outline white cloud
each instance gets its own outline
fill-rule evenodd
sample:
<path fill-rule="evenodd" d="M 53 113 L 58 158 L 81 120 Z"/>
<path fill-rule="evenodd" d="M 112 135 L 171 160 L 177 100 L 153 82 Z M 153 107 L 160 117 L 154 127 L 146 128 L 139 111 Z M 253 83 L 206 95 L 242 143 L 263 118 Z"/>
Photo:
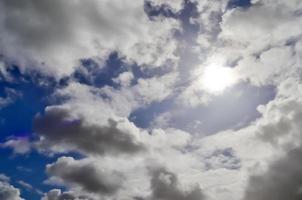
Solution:
<path fill-rule="evenodd" d="M 1 47 L 0 52 L 8 62 L 15 63 L 24 71 L 32 68 L 37 69 L 41 72 L 59 77 L 63 75 L 68 75 L 72 73 L 74 68 L 79 64 L 79 59 L 86 58 L 95 58 L 101 62 L 105 59 L 107 54 L 113 51 L 118 51 L 129 60 L 137 62 L 139 65 L 144 64 L 158 66 L 164 63 L 169 59 L 177 59 L 173 53 L 176 47 L 175 41 L 173 38 L 173 29 L 178 27 L 176 20 L 170 19 L 159 19 L 156 21 L 150 21 L 147 15 L 144 11 L 144 1 L 123 1 L 117 0 L 111 1 L 99 1 L 91 0 L 83 2 L 79 1 L 67 2 L 58 0 L 54 1 L 45 0 L 41 1 L 33 0 L 21 3 L 17 1 L 6 0 L 1 2 L 0 7 L 1 12 L 0 19 L 0 26 L 2 31 L 1 38 Z"/>
<path fill-rule="evenodd" d="M 17 138 L 15 139 L 10 139 L 8 140 L 4 143 L 0 144 L 0 147 L 5 148 L 10 148 L 12 149 L 14 154 L 26 154 L 30 152 L 31 150 L 31 143 L 28 138 Z"/>
<path fill-rule="evenodd" d="M 130 85 L 132 80 L 133 80 L 134 76 L 132 72 L 125 72 L 121 73 L 118 77 L 113 79 L 114 81 L 122 86 L 128 86 Z"/>
<path fill-rule="evenodd" d="M 240 75 L 242 79 L 246 79 L 250 80 L 253 84 L 258 85 L 265 85 L 272 84 L 276 85 L 285 78 L 289 76 L 293 76 L 297 72 L 295 64 L 296 60 L 295 59 L 294 53 L 290 47 L 275 47 L 277 48 L 272 48 L 264 52 L 257 58 L 253 56 L 246 57 L 239 62 L 235 70 Z"/>

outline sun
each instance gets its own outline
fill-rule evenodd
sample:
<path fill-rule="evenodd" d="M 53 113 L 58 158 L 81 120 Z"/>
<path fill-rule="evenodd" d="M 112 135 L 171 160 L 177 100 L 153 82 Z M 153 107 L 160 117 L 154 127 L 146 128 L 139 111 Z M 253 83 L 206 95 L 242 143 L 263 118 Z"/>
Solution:
<path fill-rule="evenodd" d="M 211 65 L 206 67 L 205 68 L 201 78 L 203 90 L 204 88 L 207 92 L 217 94 L 221 93 L 227 88 L 235 84 L 236 80 L 236 77 L 233 69 L 228 67 L 216 66 Z"/>

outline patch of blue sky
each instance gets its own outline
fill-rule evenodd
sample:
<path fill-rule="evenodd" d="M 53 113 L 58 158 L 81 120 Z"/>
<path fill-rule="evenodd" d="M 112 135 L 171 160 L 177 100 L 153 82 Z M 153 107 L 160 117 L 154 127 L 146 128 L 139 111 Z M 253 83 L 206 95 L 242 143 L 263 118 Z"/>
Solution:
<path fill-rule="evenodd" d="M 129 117 L 130 121 L 132 121 L 137 126 L 141 128 L 149 128 L 152 123 L 154 120 L 158 115 L 167 111 L 174 107 L 174 103 L 175 103 L 173 98 L 169 98 L 159 102 L 155 102 L 145 107 L 141 108 L 139 108 L 131 113 Z"/>
<path fill-rule="evenodd" d="M 243 8 L 247 8 L 251 6 L 251 0 L 230 0 L 227 5 L 227 8 L 230 9 L 239 7 Z"/>
<path fill-rule="evenodd" d="M 212 98 L 212 99 L 208 104 L 195 107 L 180 106 L 173 101 L 173 99 L 169 99 L 162 102 L 154 103 L 145 108 L 141 108 L 135 111 L 130 115 L 130 119 L 138 126 L 144 128 L 150 127 L 156 118 L 165 112 L 169 112 L 171 117 L 168 121 L 168 127 L 176 128 L 193 133 L 205 135 L 210 135 L 223 130 L 230 129 L 238 129 L 243 127 L 258 118 L 260 114 L 257 110 L 258 106 L 266 103 L 273 99 L 275 95 L 275 88 L 270 86 L 262 87 L 256 87 L 243 83 L 227 90 L 221 95 Z"/>
<path fill-rule="evenodd" d="M 13 77 L 14 81 L 0 81 L 0 94 L 1 96 L 5 95 L 5 88 L 10 88 L 22 94 L 16 98 L 14 102 L 0 109 L 0 142 L 5 142 L 8 138 L 17 137 L 23 137 L 31 139 L 34 137 L 32 124 L 34 118 L 37 113 L 43 113 L 46 106 L 57 103 L 58 99 L 50 98 L 55 89 L 65 84 L 63 80 L 58 82 L 50 78 L 44 77 L 38 74 L 22 75 L 16 66 L 12 66 L 9 71 L 9 74 Z M 11 177 L 13 186 L 18 187 L 17 181 L 22 180 L 43 191 L 47 191 L 53 187 L 43 184 L 43 181 L 48 177 L 45 173 L 45 165 L 54 162 L 57 158 L 57 156 L 49 157 L 34 151 L 26 155 L 14 155 L 11 149 L 0 148 L 0 173 L 3 173 Z M 42 197 L 36 192 L 20 187 L 22 195 L 25 199 L 37 200 Z M 79 158 L 79 155 L 75 154 L 71 154 L 74 158 Z"/>
<path fill-rule="evenodd" d="M 17 67 L 12 67 L 10 73 L 14 80 L 10 82 L 4 81 L 0 81 L 0 91 L 3 92 L 5 88 L 13 89 L 21 95 L 17 98 L 16 98 L 14 102 L 0 109 L 0 132 L 1 134 L 0 139 L 1 143 L 6 137 L 11 136 L 23 137 L 30 136 L 32 131 L 32 120 L 37 113 L 42 112 L 47 105 L 51 103 L 51 99 L 48 98 L 56 87 L 57 84 L 53 80 L 43 77 L 43 85 L 41 84 L 39 75 L 36 76 L 22 75 L 19 71 Z"/>
<path fill-rule="evenodd" d="M 117 84 L 112 79 L 116 77 L 121 73 L 128 70 L 128 67 L 123 58 L 120 57 L 117 52 L 113 52 L 107 57 L 109 58 L 105 61 L 104 66 L 100 66 L 95 60 L 91 59 L 83 59 L 81 63 L 83 64 L 76 70 L 72 76 L 80 83 L 97 87 L 101 87 L 106 85 L 114 87 L 117 87 Z"/>

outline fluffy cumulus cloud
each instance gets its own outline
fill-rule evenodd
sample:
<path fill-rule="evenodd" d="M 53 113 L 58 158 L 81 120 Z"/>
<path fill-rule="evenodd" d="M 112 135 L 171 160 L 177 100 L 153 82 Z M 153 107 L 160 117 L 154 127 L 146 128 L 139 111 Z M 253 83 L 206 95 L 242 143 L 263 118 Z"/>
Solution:
<path fill-rule="evenodd" d="M 69 75 L 78 64 L 79 66 L 79 60 L 85 58 L 94 58 L 100 62 L 112 51 L 118 51 L 129 60 L 134 61 L 140 64 L 151 64 L 155 66 L 159 66 L 163 64 L 168 60 L 176 60 L 174 53 L 176 45 L 173 39 L 173 32 L 178 26 L 176 20 L 162 19 L 155 21 L 150 21 L 147 15 L 144 11 L 144 1 L 121 1 L 117 0 L 111 1 L 98 1 L 90 0 L 85 2 L 75 1 L 70 2 L 58 1 L 50 1 L 46 0 L 40 1 L 33 0 L 20 3 L 19 1 L 2 1 L 0 5 L 1 14 L 0 17 L 0 24 L 2 32 L 0 40 L 1 44 L 0 52 L 8 62 L 18 64 L 22 70 L 34 68 L 41 72 L 61 77 L 63 75 Z"/>
<path fill-rule="evenodd" d="M 0 199 L 7 200 L 22 200 L 24 199 L 20 197 L 20 190 L 9 184 L 8 182 L 0 181 Z"/>

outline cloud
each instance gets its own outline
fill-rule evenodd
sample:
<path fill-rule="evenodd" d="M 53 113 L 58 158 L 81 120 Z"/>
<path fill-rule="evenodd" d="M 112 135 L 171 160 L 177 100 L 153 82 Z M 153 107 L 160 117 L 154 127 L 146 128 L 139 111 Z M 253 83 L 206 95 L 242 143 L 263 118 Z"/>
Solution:
<path fill-rule="evenodd" d="M 8 70 L 8 68 L 5 63 L 5 61 L 4 63 L 1 59 L 0 61 L 0 78 L 1 76 L 0 80 L 9 82 L 13 81 L 13 77 L 11 75 Z"/>
<path fill-rule="evenodd" d="M 300 24 L 302 19 L 299 11 L 301 8 L 301 2 L 296 0 L 282 1 L 261 0 L 261 1 L 252 1 L 251 5 L 244 8 L 238 7 L 231 9 L 227 9 L 227 5 L 228 1 L 197 1 L 198 5 L 199 17 L 193 20 L 200 26 L 197 41 L 198 45 L 196 49 L 199 54 L 199 62 L 195 64 L 194 70 L 190 77 L 196 80 L 196 73 L 211 65 L 211 58 L 214 58 L 215 65 L 229 68 L 238 75 L 238 82 L 248 82 L 257 86 L 273 85 L 277 86 L 283 80 L 290 76 L 296 76 L 300 73 L 301 59 L 301 37 L 302 33 L 301 28 L 295 25 Z M 205 104 L 211 100 L 211 95 L 207 95 L 200 85 L 199 81 L 191 81 L 188 87 L 181 95 L 181 102 L 186 106 L 197 106 Z M 223 60 L 223 62 L 217 62 L 217 60 Z"/>
<path fill-rule="evenodd" d="M 277 95 L 275 99 L 264 106 L 258 107 L 263 116 L 256 124 L 257 128 L 256 132 L 259 139 L 272 145 L 275 151 L 275 155 L 266 160 L 268 166 L 259 172 L 251 174 L 249 180 L 245 193 L 244 200 L 285 199 L 301 199 L 302 195 L 301 190 L 302 181 L 301 160 L 301 118 L 301 92 L 302 90 L 301 79 L 291 77 L 281 82 L 277 89 Z"/>
<path fill-rule="evenodd" d="M 63 75 L 70 75 L 78 64 L 79 66 L 79 60 L 85 58 L 94 58 L 101 63 L 111 51 L 117 51 L 127 59 L 138 63 L 139 65 L 146 64 L 157 66 L 164 64 L 168 60 L 175 60 L 176 58 L 173 53 L 176 48 L 176 42 L 173 38 L 173 31 L 179 27 L 177 21 L 173 19 L 161 19 L 150 21 L 144 10 L 144 1 L 123 1 L 117 0 L 111 1 L 101 1 L 91 0 L 83 2 L 79 1 L 67 2 L 58 0 L 54 1 L 46 0 L 41 1 L 37 0 L 32 0 L 21 3 L 17 1 L 6 0 L 1 2 L 0 7 L 1 12 L 0 19 L 0 25 L 2 32 L 0 40 L 1 47 L 0 51 L 4 58 L 9 63 L 14 63 L 20 67 L 23 71 L 35 69 L 45 74 L 61 77 Z"/>
<path fill-rule="evenodd" d="M 5 142 L 6 143 L 0 144 L 0 147 L 5 148 L 10 148 L 12 149 L 14 154 L 26 154 L 30 152 L 31 150 L 31 143 L 28 138 L 16 138 L 14 139 L 10 139 Z"/>
<path fill-rule="evenodd" d="M 234 42 L 241 42 L 243 45 L 247 45 L 247 51 L 251 51 L 260 50 L 269 46 L 267 45 L 284 45 L 286 40 L 299 36 L 302 30 L 294 25 L 301 22 L 301 17 L 296 12 L 301 6 L 301 2 L 295 0 L 285 1 L 287 2 L 281 1 L 276 2 L 269 0 L 264 0 L 253 4 L 252 6 L 246 9 L 234 9 L 229 11 L 223 16 L 221 37 L 231 40 Z M 291 31 L 284 31 L 289 30 Z"/>
<path fill-rule="evenodd" d="M 6 182 L 4 182 L 0 181 L 0 199 L 7 200 L 24 200 L 24 199 L 20 197 L 20 190 L 11 185 L 10 185 Z"/>
<path fill-rule="evenodd" d="M 109 118 L 106 125 L 91 124 L 83 118 L 79 117 L 74 118 L 66 109 L 54 108 L 47 109 L 44 115 L 37 116 L 34 122 L 34 126 L 35 132 L 42 136 L 42 145 L 59 146 L 61 145 L 63 149 L 84 152 L 88 154 L 100 155 L 109 154 L 113 154 L 117 155 L 122 154 L 132 154 L 144 151 L 144 146 L 139 140 L 138 130 L 132 128 L 130 124 L 114 120 Z"/>
<path fill-rule="evenodd" d="M 4 174 L 0 174 L 0 181 L 7 182 L 11 181 L 10 180 L 10 177 L 9 177 Z"/>
<path fill-rule="evenodd" d="M 93 200 L 93 199 L 88 197 L 84 195 L 78 195 L 73 192 L 69 191 L 70 192 L 61 192 L 61 190 L 59 189 L 52 189 L 43 196 L 41 200 L 73 200 Z"/>
<path fill-rule="evenodd" d="M 264 0 L 252 4 L 249 8 L 245 9 L 238 8 L 227 11 L 222 17 L 221 27 L 221 31 L 218 38 L 224 44 L 219 47 L 214 49 L 214 54 L 219 53 L 224 54 L 229 63 L 235 62 L 235 71 L 245 80 L 249 80 L 252 84 L 259 85 L 265 85 L 270 84 L 277 85 L 285 78 L 291 76 L 295 76 L 301 64 L 301 54 L 296 46 L 300 43 L 302 31 L 296 24 L 300 24 L 302 19 L 298 12 L 302 6 L 301 2 L 295 0 L 274 2 L 270 0 Z"/>
<path fill-rule="evenodd" d="M 132 72 L 124 72 L 122 73 L 118 76 L 119 77 L 113 79 L 113 81 L 121 85 L 122 86 L 128 86 L 130 85 L 132 80 L 133 80 L 134 76 Z"/>
<path fill-rule="evenodd" d="M 294 66 L 295 62 L 295 55 L 294 57 L 295 52 L 293 52 L 291 47 L 275 47 L 277 48 L 272 48 L 266 51 L 262 52 L 259 58 L 252 56 L 247 57 L 241 61 L 240 60 L 237 67 L 235 70 L 240 74 L 242 79 L 247 79 L 251 80 L 253 84 L 258 85 L 278 84 L 282 79 L 293 71 L 296 72 L 292 67 Z M 252 69 L 248 66 L 253 66 Z"/>
<path fill-rule="evenodd" d="M 81 191 L 85 192 L 89 194 L 90 193 L 102 195 L 111 195 L 117 192 L 121 188 L 123 181 L 123 176 L 117 172 L 102 168 L 96 165 L 93 161 L 85 160 L 75 160 L 70 157 L 61 157 L 54 163 L 47 166 L 47 173 L 52 176 L 57 178 L 67 185 L 72 186 L 76 188 L 79 187 Z"/>
<path fill-rule="evenodd" d="M 175 175 L 180 173 L 185 177 L 190 177 L 192 168 L 202 166 L 201 162 L 190 154 L 185 153 L 185 149 L 191 138 L 188 133 L 178 130 L 161 130 L 157 129 L 149 133 L 141 133 L 141 142 L 147 150 L 142 153 L 131 153 L 119 152 L 115 154 L 110 153 L 106 154 L 96 154 L 89 152 L 85 152 L 86 159 L 76 160 L 70 157 L 61 157 L 54 163 L 47 166 L 47 173 L 50 177 L 45 183 L 55 185 L 66 186 L 69 190 L 76 191 L 76 194 L 89 194 L 89 196 L 95 198 L 106 195 L 110 198 L 131 198 L 134 196 L 145 196 L 150 189 L 149 186 L 150 177 L 147 171 L 150 166 L 157 165 L 161 165 L 166 167 L 175 171 Z M 191 190 L 176 188 L 183 192 L 183 198 L 187 199 L 192 197 Z M 185 182 L 183 182 L 184 187 L 189 187 L 191 183 L 195 183 L 196 179 L 187 181 L 184 177 Z M 59 138 L 55 144 L 64 143 L 65 138 Z M 173 160 L 178 160 L 182 164 L 177 165 L 173 164 Z M 81 148 L 74 148 L 74 151 L 81 152 Z M 83 137 L 87 137 L 88 132 L 83 132 Z M 95 141 L 89 139 L 89 144 L 93 144 Z M 61 151 L 54 146 L 54 151 Z M 48 138 L 46 142 L 51 142 Z M 119 155 L 127 155 L 125 156 L 117 156 Z"/>
<path fill-rule="evenodd" d="M 302 171 L 301 167 L 302 161 L 301 152 L 302 154 L 302 148 L 300 147 L 292 150 L 287 153 L 281 158 L 273 162 L 268 168 L 266 172 L 256 175 L 251 176 L 247 188 L 245 195 L 245 200 L 261 200 L 274 199 L 278 200 L 285 199 L 297 200 L 302 198 L 301 188 L 302 184 Z"/>
<path fill-rule="evenodd" d="M 206 199 L 201 189 L 197 186 L 192 189 L 188 191 L 185 191 L 180 188 L 179 189 L 179 184 L 177 176 L 173 173 L 166 170 L 166 169 L 160 168 L 162 169 L 157 169 L 152 171 L 151 174 L 152 175 L 151 182 L 152 197 L 150 199 L 154 200 L 152 199 L 177 200 L 202 200 Z"/>
<path fill-rule="evenodd" d="M 33 190 L 33 186 L 26 182 L 21 180 L 20 179 L 17 183 L 24 187 L 25 188 L 29 190 Z"/>
<path fill-rule="evenodd" d="M 255 124 L 257 128 L 256 132 L 258 137 L 263 141 L 272 144 L 277 148 L 283 149 L 283 148 L 287 149 L 302 144 L 298 141 L 300 141 L 301 135 L 300 131 L 302 127 L 300 122 L 302 118 L 302 111 L 300 108 L 302 104 L 301 93 L 302 95 L 302 89 L 301 80 L 293 77 L 281 81 L 276 90 L 277 91 L 275 99 L 271 101 L 267 104 L 258 107 L 258 111 L 262 114 L 262 118 L 259 119 Z"/>
<path fill-rule="evenodd" d="M 218 149 L 206 156 L 204 160 L 206 167 L 206 168 L 210 170 L 222 168 L 227 169 L 231 169 L 235 170 L 241 167 L 240 164 L 240 159 L 236 157 L 236 156 L 233 149 L 231 148 L 228 148 L 224 149 Z"/>

